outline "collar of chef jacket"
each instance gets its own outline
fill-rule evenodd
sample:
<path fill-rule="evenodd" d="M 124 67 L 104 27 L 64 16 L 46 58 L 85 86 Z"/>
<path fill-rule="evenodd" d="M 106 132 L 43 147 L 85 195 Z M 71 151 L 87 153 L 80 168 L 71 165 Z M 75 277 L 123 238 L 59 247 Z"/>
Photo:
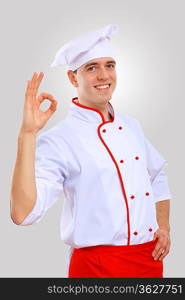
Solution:
<path fill-rule="evenodd" d="M 115 117 L 114 110 L 110 102 L 108 102 L 108 111 L 111 116 L 111 120 L 107 121 L 105 119 L 103 114 L 98 110 L 97 109 L 86 106 L 79 103 L 78 97 L 76 97 L 72 99 L 72 102 L 70 106 L 70 110 L 69 115 L 71 115 L 81 119 L 85 121 L 91 122 L 99 124 L 102 123 L 113 122 Z"/>

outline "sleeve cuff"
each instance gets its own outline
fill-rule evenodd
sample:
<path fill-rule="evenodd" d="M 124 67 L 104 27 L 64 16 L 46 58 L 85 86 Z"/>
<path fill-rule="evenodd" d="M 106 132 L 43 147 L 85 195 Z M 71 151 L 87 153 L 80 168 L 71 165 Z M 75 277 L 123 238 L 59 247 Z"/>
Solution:
<path fill-rule="evenodd" d="M 165 194 L 167 195 L 163 195 L 158 197 L 154 197 L 155 203 L 160 201 L 167 200 L 171 200 L 172 199 L 172 195 L 170 194 Z"/>

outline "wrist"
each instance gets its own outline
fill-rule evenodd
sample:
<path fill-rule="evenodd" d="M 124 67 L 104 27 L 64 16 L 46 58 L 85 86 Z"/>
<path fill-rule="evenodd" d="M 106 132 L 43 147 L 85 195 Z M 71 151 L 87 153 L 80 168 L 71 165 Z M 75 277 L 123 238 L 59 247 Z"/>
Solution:
<path fill-rule="evenodd" d="M 169 225 L 165 224 L 166 225 L 162 224 L 160 225 L 159 223 L 159 229 L 167 231 L 169 234 L 170 232 L 170 225 L 168 224 Z"/>
<path fill-rule="evenodd" d="M 19 133 L 18 137 L 20 138 L 26 136 L 32 136 L 34 137 L 38 134 L 34 131 L 26 131 L 22 129 L 19 131 Z"/>

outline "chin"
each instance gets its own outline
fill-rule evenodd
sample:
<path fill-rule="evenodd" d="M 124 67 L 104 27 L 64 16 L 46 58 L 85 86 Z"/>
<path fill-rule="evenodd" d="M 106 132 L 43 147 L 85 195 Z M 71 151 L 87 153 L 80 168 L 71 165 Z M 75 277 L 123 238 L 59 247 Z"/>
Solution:
<path fill-rule="evenodd" d="M 111 100 L 112 96 L 108 96 L 105 98 L 100 99 L 100 101 L 104 102 L 102 103 L 107 103 Z"/>
<path fill-rule="evenodd" d="M 105 98 L 104 97 L 105 101 L 108 101 L 112 99 L 112 95 L 113 94 L 109 95 Z"/>

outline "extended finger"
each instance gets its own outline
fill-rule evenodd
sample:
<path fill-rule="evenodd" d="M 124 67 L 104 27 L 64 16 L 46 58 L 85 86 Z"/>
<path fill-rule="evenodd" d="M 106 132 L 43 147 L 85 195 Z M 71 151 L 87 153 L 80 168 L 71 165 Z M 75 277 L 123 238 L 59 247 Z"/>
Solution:
<path fill-rule="evenodd" d="M 28 80 L 28 82 L 26 92 L 26 99 L 29 101 L 33 101 L 33 83 L 37 75 L 38 74 L 34 73 L 31 80 Z"/>
<path fill-rule="evenodd" d="M 26 104 L 30 105 L 31 104 L 32 106 L 33 101 L 31 85 L 32 85 L 31 80 L 28 80 L 27 87 L 25 94 L 25 105 L 28 105 Z"/>
<path fill-rule="evenodd" d="M 34 100 L 35 96 L 35 88 L 37 80 L 38 75 L 37 72 L 34 72 L 34 75 L 32 76 L 31 85 L 31 91 L 32 97 Z"/>
<path fill-rule="evenodd" d="M 27 85 L 25 95 L 27 96 L 29 93 L 31 84 L 29 79 L 27 82 Z"/>
<path fill-rule="evenodd" d="M 36 73 L 33 73 L 33 75 L 30 81 L 29 79 L 27 82 L 26 94 L 30 93 L 28 94 L 30 94 L 32 87 L 32 82 L 34 78 L 36 75 Z"/>
<path fill-rule="evenodd" d="M 30 87 L 32 90 L 34 87 L 34 83 L 37 77 L 37 73 L 35 72 L 34 72 L 30 81 L 31 84 Z"/>
<path fill-rule="evenodd" d="M 35 97 L 38 91 L 38 89 L 42 80 L 44 76 L 44 73 L 42 72 L 41 71 L 39 75 L 37 79 L 36 77 L 36 80 L 34 82 L 34 95 Z"/>

